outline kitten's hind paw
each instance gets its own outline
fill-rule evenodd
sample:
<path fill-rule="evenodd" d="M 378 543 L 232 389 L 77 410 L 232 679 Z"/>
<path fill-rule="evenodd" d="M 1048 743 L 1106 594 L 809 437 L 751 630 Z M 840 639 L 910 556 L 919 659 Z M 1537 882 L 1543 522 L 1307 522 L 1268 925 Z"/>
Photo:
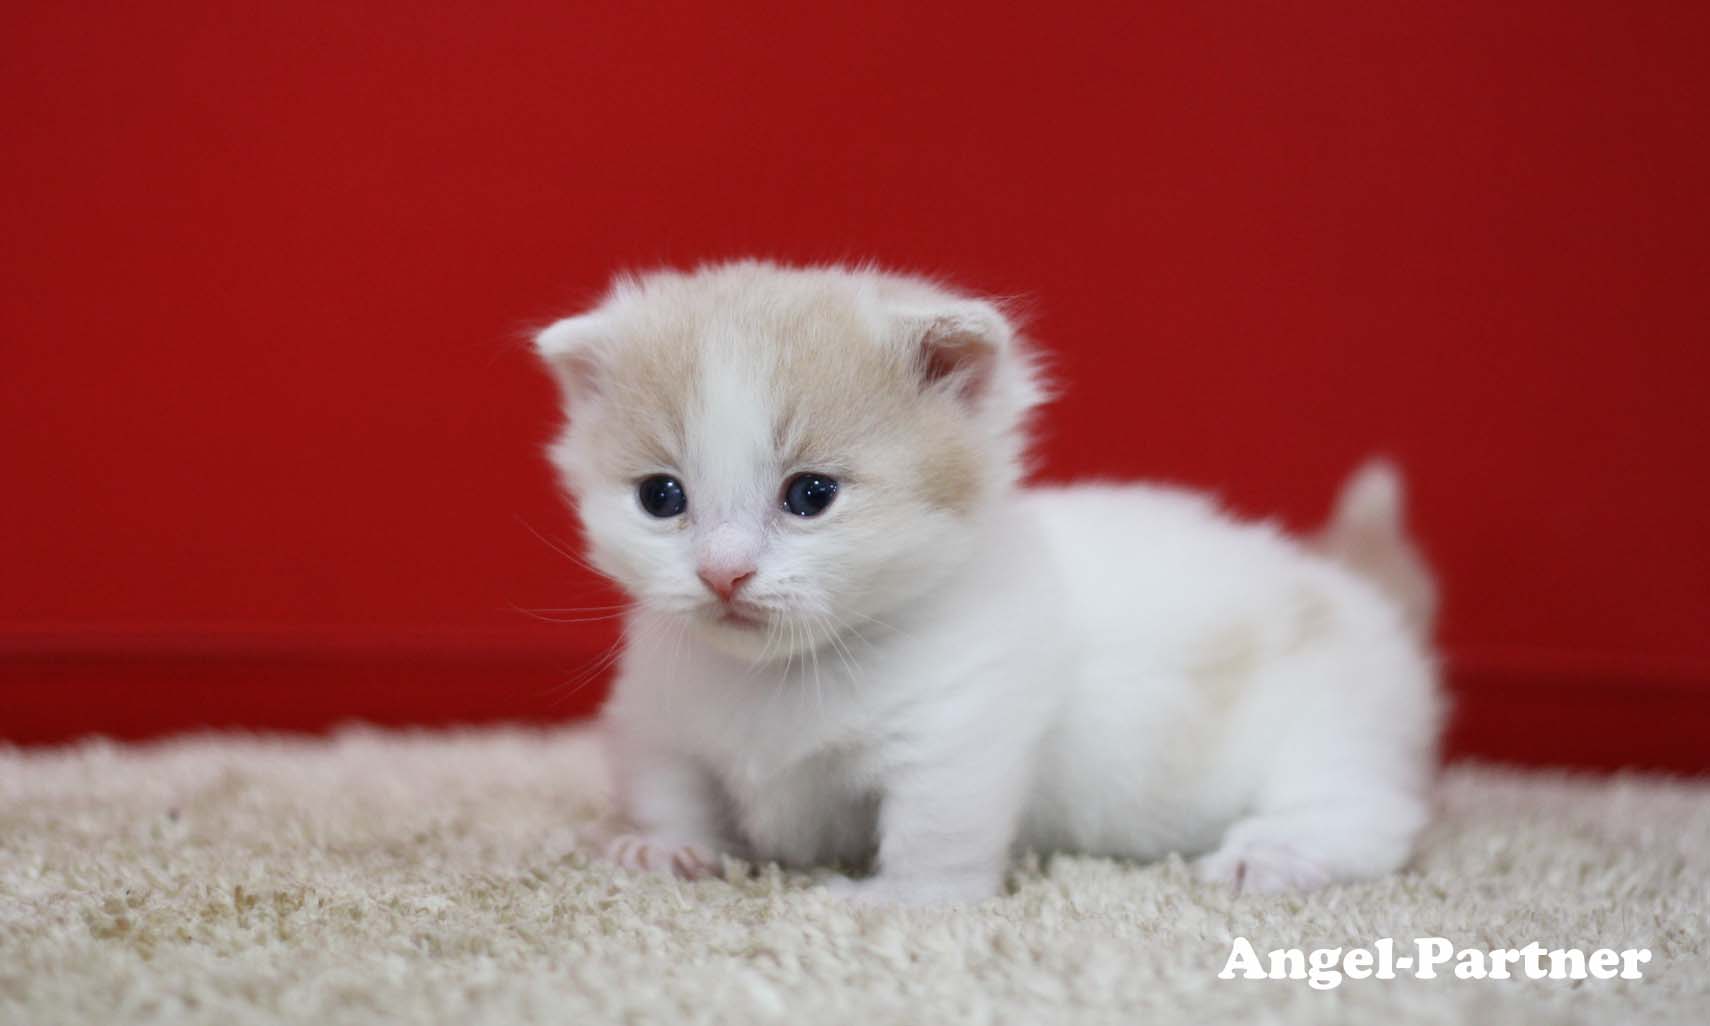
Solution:
<path fill-rule="evenodd" d="M 636 834 L 623 834 L 611 839 L 606 848 L 606 858 L 625 869 L 673 875 L 686 880 L 698 880 L 721 875 L 723 864 L 716 853 L 699 844 Z"/>
<path fill-rule="evenodd" d="M 1201 881 L 1229 886 L 1237 893 L 1269 894 L 1320 889 L 1330 883 L 1332 878 L 1325 868 L 1286 845 L 1271 843 L 1229 843 L 1196 861 L 1195 874 Z"/>
<path fill-rule="evenodd" d="M 1349 802 L 1304 807 L 1282 812 L 1262 813 L 1236 822 L 1227 831 L 1220 848 L 1196 861 L 1196 873 L 1201 880 L 1233 886 L 1238 892 L 1267 893 L 1314 890 L 1335 882 L 1371 879 L 1396 871 L 1405 863 L 1413 841 L 1426 816 L 1422 805 L 1409 795 L 1403 794 L 1378 801 Z"/>

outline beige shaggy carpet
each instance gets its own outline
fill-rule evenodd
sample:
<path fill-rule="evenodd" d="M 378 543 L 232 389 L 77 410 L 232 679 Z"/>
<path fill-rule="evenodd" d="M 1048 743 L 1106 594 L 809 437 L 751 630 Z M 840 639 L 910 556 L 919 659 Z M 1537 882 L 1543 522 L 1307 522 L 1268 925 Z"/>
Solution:
<path fill-rule="evenodd" d="M 44 1026 L 57 1023 L 909 1023 L 1374 1022 L 1593 1023 L 1710 1021 L 1706 880 L 1710 878 L 1710 785 L 1656 779 L 1566 777 L 1458 767 L 1442 784 L 1441 814 L 1412 871 L 1396 878 L 1299 897 L 1238 897 L 1196 884 L 1179 861 L 1143 866 L 1068 856 L 1017 869 L 1010 895 L 967 909 L 905 911 L 852 909 L 773 869 L 734 884 L 628 877 L 589 856 L 602 805 L 598 758 L 586 733 L 567 730 L 400 735 L 355 730 L 325 741 L 211 737 L 134 748 L 98 743 L 51 751 L 0 750 L 0 1022 Z M 1236 935 L 1258 948 L 1353 946 L 1436 934 L 1465 947 L 1650 948 L 1643 980 L 1350 980 L 1328 991 L 1294 980 L 1218 980 Z"/>

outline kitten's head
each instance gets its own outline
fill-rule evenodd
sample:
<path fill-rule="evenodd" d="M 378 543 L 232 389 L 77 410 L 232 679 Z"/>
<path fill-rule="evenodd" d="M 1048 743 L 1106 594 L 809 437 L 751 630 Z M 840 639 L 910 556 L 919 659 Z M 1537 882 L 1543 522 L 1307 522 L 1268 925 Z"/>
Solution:
<path fill-rule="evenodd" d="M 1042 399 L 1036 374 L 1011 325 L 995 306 L 915 279 L 867 270 L 799 270 L 749 262 L 620 279 L 597 307 L 540 331 L 535 346 L 562 386 L 570 422 L 550 452 L 579 510 L 593 562 L 647 609 L 685 618 L 725 650 L 752 658 L 779 657 L 867 623 L 930 588 L 966 557 L 977 521 L 1010 491 L 1020 474 L 1026 413 Z"/>

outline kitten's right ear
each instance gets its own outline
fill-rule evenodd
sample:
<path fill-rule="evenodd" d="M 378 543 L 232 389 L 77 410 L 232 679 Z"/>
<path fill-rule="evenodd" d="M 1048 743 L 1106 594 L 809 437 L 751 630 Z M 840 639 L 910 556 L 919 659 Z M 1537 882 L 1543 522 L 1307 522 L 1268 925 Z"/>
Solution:
<path fill-rule="evenodd" d="M 980 300 L 956 300 L 921 309 L 906 309 L 899 312 L 903 333 L 915 350 L 914 357 L 925 386 L 944 388 L 969 403 L 983 403 L 995 380 L 998 364 L 1011 345 L 1014 329 L 994 305 Z"/>
<path fill-rule="evenodd" d="M 567 397 L 574 401 L 589 398 L 599 393 L 599 369 L 596 359 L 597 351 L 609 341 L 610 330 L 606 320 L 597 311 L 563 319 L 538 332 L 533 339 L 536 352 L 558 380 Z"/>

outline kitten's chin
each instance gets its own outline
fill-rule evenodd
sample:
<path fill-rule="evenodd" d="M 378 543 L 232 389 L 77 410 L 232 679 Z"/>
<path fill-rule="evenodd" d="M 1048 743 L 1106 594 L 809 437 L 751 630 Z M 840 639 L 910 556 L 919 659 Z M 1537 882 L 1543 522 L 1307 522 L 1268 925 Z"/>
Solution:
<path fill-rule="evenodd" d="M 693 628 L 708 645 L 724 653 L 749 662 L 760 662 L 785 653 L 789 630 L 786 626 L 769 624 L 741 618 L 698 617 Z"/>

